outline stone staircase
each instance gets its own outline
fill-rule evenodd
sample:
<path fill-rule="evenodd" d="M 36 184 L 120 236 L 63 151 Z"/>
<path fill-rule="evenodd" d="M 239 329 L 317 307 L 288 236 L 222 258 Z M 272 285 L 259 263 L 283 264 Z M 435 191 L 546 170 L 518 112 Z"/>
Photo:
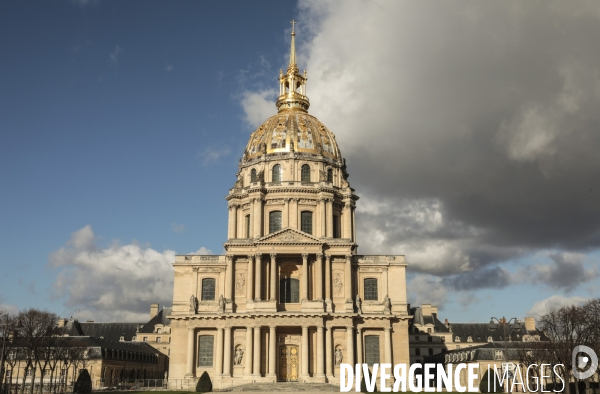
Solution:
<path fill-rule="evenodd" d="M 312 383 L 290 382 L 280 382 L 278 383 L 254 383 L 238 386 L 229 390 L 233 392 L 259 392 L 263 393 L 274 392 L 305 392 L 309 393 L 316 392 L 340 392 L 339 386 L 325 383 Z"/>

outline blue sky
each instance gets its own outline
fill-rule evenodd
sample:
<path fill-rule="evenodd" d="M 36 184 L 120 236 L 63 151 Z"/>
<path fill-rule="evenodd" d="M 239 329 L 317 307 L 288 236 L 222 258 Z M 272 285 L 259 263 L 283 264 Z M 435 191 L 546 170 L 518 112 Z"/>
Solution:
<path fill-rule="evenodd" d="M 443 306 L 442 316 L 455 321 L 487 320 L 490 314 L 523 316 L 552 306 L 598 296 L 599 205 L 597 183 L 600 166 L 592 153 L 600 147 L 593 126 L 598 121 L 593 109 L 599 93 L 588 87 L 599 66 L 594 51 L 597 17 L 536 4 L 529 6 L 478 5 L 467 1 L 450 9 L 427 2 L 280 2 L 228 2 L 6 1 L 0 5 L 0 240 L 1 259 L 0 302 L 6 310 L 34 307 L 84 319 L 141 319 L 152 300 L 169 303 L 171 281 L 168 264 L 174 253 L 221 252 L 226 235 L 226 193 L 234 182 L 237 165 L 251 131 L 276 110 L 272 102 L 278 70 L 286 66 L 291 18 L 298 19 L 299 65 L 308 68 L 311 109 L 337 136 L 358 194 L 360 253 L 405 253 L 411 266 L 410 296 L 413 303 L 430 302 Z M 579 11 L 594 4 L 581 1 Z M 572 194 L 557 191 L 567 186 Z"/>

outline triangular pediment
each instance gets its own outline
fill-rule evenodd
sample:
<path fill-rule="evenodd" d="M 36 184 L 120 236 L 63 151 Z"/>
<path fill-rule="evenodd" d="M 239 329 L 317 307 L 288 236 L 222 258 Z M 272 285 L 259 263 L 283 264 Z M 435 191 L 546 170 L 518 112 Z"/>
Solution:
<path fill-rule="evenodd" d="M 293 228 L 288 227 L 281 230 L 263 237 L 254 242 L 257 244 L 317 244 L 324 244 L 320 239 L 309 234 L 298 230 Z"/>

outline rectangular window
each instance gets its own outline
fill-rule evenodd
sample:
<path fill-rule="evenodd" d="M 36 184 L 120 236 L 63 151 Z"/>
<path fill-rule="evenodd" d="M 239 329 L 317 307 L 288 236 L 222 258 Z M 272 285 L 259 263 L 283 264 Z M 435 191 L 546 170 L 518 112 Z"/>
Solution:
<path fill-rule="evenodd" d="M 282 212 L 280 211 L 272 211 L 270 212 L 269 213 L 269 233 L 273 233 L 278 231 L 281 230 L 282 226 Z"/>
<path fill-rule="evenodd" d="M 204 301 L 214 301 L 215 299 L 215 294 L 216 280 L 213 278 L 204 278 L 206 279 L 202 279 L 202 291 L 201 300 Z"/>
<path fill-rule="evenodd" d="M 504 359 L 503 355 L 503 351 L 501 350 L 495 350 L 494 355 L 494 359 L 497 360 L 502 360 Z"/>
<path fill-rule="evenodd" d="M 365 361 L 370 367 L 374 364 L 379 364 L 380 362 L 379 336 L 365 336 Z"/>
<path fill-rule="evenodd" d="M 7 382 L 11 377 L 11 372 L 12 372 L 11 370 L 7 370 L 6 373 L 6 377 L 5 375 Z"/>
<path fill-rule="evenodd" d="M 156 337 L 156 342 L 159 343 L 161 342 L 161 337 Z"/>
<path fill-rule="evenodd" d="M 301 231 L 305 232 L 309 234 L 312 234 L 312 226 L 313 228 L 312 221 L 312 212 L 306 211 L 302 211 L 301 214 Z"/>
<path fill-rule="evenodd" d="M 143 342 L 147 342 L 148 341 L 148 337 L 143 337 Z"/>
<path fill-rule="evenodd" d="M 336 238 L 341 238 L 340 229 L 341 228 L 340 221 L 340 216 L 338 215 L 334 215 L 333 218 L 333 237 Z"/>
<path fill-rule="evenodd" d="M 377 301 L 378 299 L 378 292 L 377 279 L 372 278 L 368 278 L 364 280 L 364 300 L 367 301 Z"/>
<path fill-rule="evenodd" d="M 250 215 L 246 215 L 245 218 L 245 238 L 250 238 Z"/>
<path fill-rule="evenodd" d="M 198 366 L 213 366 L 213 350 L 214 336 L 203 335 L 199 337 L 198 352 Z"/>

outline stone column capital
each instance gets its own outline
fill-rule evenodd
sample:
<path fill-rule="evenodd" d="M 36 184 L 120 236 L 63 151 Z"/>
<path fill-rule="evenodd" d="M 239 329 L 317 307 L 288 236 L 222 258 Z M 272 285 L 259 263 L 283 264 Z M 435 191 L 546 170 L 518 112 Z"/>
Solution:
<path fill-rule="evenodd" d="M 304 261 L 306 261 L 308 257 L 308 253 L 302 253 L 302 257 Z"/>
<path fill-rule="evenodd" d="M 192 267 L 193 272 L 198 272 L 199 271 L 199 267 Z"/>
<path fill-rule="evenodd" d="M 316 254 L 317 259 L 321 259 L 323 258 L 323 254 L 321 253 L 317 253 L 319 254 Z"/>
<path fill-rule="evenodd" d="M 270 256 L 271 260 L 275 260 L 277 255 L 276 253 L 270 253 Z"/>
<path fill-rule="evenodd" d="M 254 258 L 254 255 L 249 254 L 247 257 L 249 261 L 249 262 L 253 262 Z"/>
<path fill-rule="evenodd" d="M 229 254 L 225 256 L 225 257 L 228 262 L 232 261 L 234 256 Z"/>
<path fill-rule="evenodd" d="M 347 261 L 351 260 L 352 259 L 352 255 L 346 255 L 345 257 Z"/>
<path fill-rule="evenodd" d="M 327 254 L 325 256 L 327 262 L 330 262 L 332 257 L 331 255 Z"/>
<path fill-rule="evenodd" d="M 384 330 L 387 334 L 390 330 L 391 332 L 391 327 L 384 327 Z"/>
<path fill-rule="evenodd" d="M 261 259 L 262 257 L 262 253 L 255 253 L 255 255 L 254 255 L 256 259 Z"/>

